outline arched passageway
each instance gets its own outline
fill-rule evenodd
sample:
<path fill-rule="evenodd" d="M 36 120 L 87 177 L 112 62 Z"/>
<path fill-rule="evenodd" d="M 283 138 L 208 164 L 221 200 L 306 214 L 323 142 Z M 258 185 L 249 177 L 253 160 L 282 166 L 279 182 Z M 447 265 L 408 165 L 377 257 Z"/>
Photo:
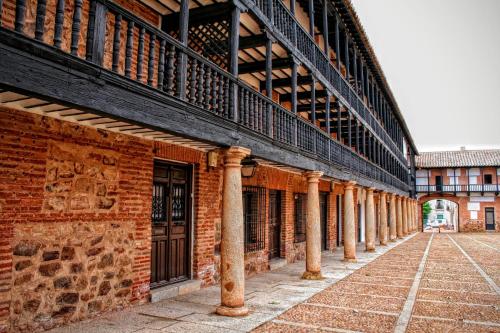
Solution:
<path fill-rule="evenodd" d="M 458 232 L 459 206 L 456 202 L 442 198 L 440 199 L 432 199 L 425 202 L 421 205 L 422 209 L 422 223 L 424 232 L 433 232 L 437 230 L 441 232 Z"/>

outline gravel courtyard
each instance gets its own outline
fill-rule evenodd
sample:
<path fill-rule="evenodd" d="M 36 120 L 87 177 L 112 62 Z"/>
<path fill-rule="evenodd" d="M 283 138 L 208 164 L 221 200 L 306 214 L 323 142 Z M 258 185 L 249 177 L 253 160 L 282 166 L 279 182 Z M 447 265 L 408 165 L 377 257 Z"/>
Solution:
<path fill-rule="evenodd" d="M 339 331 L 390 332 L 500 332 L 500 290 L 498 286 L 500 282 L 500 236 L 496 234 L 429 234 L 420 234 L 389 252 L 335 284 L 256 329 L 256 332 L 324 332 Z"/>

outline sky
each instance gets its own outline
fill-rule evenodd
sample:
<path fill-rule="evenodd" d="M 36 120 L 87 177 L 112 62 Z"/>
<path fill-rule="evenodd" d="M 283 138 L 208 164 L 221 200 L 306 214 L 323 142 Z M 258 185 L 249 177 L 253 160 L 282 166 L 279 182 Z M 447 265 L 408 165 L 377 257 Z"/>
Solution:
<path fill-rule="evenodd" d="M 500 0 L 351 0 L 371 43 L 419 151 L 456 150 L 463 146 L 469 149 L 500 148 Z"/>

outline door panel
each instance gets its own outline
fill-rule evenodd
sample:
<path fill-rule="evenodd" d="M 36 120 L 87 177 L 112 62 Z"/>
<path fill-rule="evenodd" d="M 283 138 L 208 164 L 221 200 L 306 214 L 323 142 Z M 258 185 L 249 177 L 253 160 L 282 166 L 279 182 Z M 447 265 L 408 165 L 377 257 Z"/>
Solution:
<path fill-rule="evenodd" d="M 281 235 L 281 194 L 279 191 L 271 190 L 269 193 L 269 235 L 269 259 L 280 257 Z"/>
<path fill-rule="evenodd" d="M 328 194 L 326 193 L 320 193 L 320 216 L 321 234 L 322 250 L 327 250 L 328 248 L 327 234 L 328 230 L 327 225 L 328 211 L 328 207 L 327 202 Z"/>
<path fill-rule="evenodd" d="M 190 197 L 190 169 L 186 167 L 161 163 L 155 163 L 154 174 L 152 209 L 152 244 L 151 267 L 151 288 L 179 281 L 189 279 L 189 231 Z"/>
<path fill-rule="evenodd" d="M 489 208 L 485 208 L 485 229 L 488 230 L 495 230 L 495 225 L 494 208 L 488 207 Z"/>

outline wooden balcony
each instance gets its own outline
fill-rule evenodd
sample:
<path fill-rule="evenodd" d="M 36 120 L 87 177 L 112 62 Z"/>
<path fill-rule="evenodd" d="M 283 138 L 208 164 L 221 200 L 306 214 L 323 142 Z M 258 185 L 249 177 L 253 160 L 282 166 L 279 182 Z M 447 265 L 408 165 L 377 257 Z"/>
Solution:
<path fill-rule="evenodd" d="M 463 185 L 417 185 L 416 188 L 417 193 L 472 193 L 470 192 L 479 193 L 495 193 L 497 196 L 500 192 L 500 184 L 465 184 Z"/>
<path fill-rule="evenodd" d="M 354 176 L 361 184 L 370 185 L 374 181 L 391 190 L 407 192 L 409 188 L 402 171 L 399 178 L 361 156 L 352 149 L 333 139 L 324 131 L 296 113 L 291 112 L 169 35 L 113 3 L 105 0 L 77 0 L 71 18 L 71 39 L 63 38 L 69 16 L 64 15 L 63 1 L 56 2 L 48 12 L 49 3 L 38 1 L 34 34 L 25 32 L 26 1 L 16 1 L 14 30 L 0 26 L 0 90 L 13 91 L 66 105 L 79 110 L 221 146 L 240 144 L 251 148 L 253 155 L 282 165 L 324 171 L 325 175 L 341 179 Z M 304 31 L 297 28 L 292 36 L 286 22 L 293 24 L 278 10 L 273 24 L 283 29 L 283 38 L 291 38 L 305 58 L 312 63 L 349 105 L 364 116 L 365 121 L 379 131 L 381 136 L 386 135 L 376 120 L 372 119 L 357 95 L 325 57 Z M 46 36 L 45 17 L 49 11 L 55 13 L 53 36 Z M 89 8 L 89 22 L 82 22 L 82 8 Z"/>

